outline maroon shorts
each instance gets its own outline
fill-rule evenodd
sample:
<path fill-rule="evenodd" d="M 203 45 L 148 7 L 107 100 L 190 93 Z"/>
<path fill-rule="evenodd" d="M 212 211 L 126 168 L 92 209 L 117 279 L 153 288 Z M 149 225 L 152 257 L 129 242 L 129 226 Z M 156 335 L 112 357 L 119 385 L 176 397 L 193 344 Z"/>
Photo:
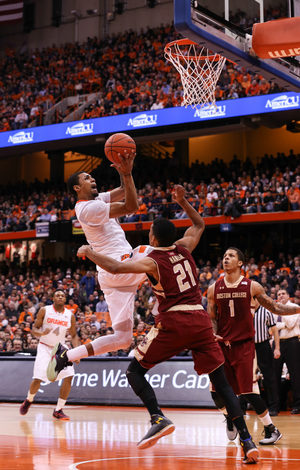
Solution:
<path fill-rule="evenodd" d="M 159 315 L 157 319 L 156 326 L 152 328 L 141 344 L 135 349 L 135 356 L 140 363 L 144 368 L 149 369 L 160 363 L 169 359 L 186 349 L 192 350 L 195 370 L 199 375 L 212 372 L 224 363 L 224 357 L 219 344 L 215 341 L 210 318 L 205 310 L 197 311 L 174 311 Z"/>
<path fill-rule="evenodd" d="M 256 389 L 254 387 L 253 374 L 253 370 L 255 354 L 255 345 L 254 338 L 239 342 L 233 342 L 231 346 L 227 346 L 223 343 L 220 343 L 225 359 L 224 367 L 226 376 L 229 383 L 233 389 L 236 395 L 251 393 L 256 393 Z"/>

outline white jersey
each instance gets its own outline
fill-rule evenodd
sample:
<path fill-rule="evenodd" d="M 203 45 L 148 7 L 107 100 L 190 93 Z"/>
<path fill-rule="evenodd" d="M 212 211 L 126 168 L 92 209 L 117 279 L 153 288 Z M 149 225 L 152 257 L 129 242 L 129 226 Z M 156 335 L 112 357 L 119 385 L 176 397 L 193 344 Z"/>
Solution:
<path fill-rule="evenodd" d="M 75 207 L 75 211 L 77 218 L 83 229 L 88 242 L 96 252 L 107 255 L 115 259 L 120 261 L 124 255 L 130 255 L 132 251 L 132 247 L 126 239 L 124 232 L 117 220 L 109 217 L 110 205 L 110 193 L 101 193 L 93 200 L 78 200 Z M 98 272 L 103 270 L 97 266 Z"/>
<path fill-rule="evenodd" d="M 40 343 L 53 347 L 57 342 L 64 343 L 67 330 L 71 327 L 71 322 L 72 312 L 65 308 L 63 312 L 60 313 L 56 311 L 53 305 L 44 307 L 46 311 L 42 327 L 42 331 L 44 331 L 48 328 L 51 328 L 51 331 L 46 335 L 41 336 Z"/>

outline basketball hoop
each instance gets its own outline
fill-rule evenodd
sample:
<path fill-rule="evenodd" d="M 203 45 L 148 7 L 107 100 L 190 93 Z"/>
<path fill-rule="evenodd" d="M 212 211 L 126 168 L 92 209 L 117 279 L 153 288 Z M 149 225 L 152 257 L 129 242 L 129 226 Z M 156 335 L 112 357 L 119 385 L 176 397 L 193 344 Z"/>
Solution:
<path fill-rule="evenodd" d="M 183 101 L 181 105 L 186 107 L 190 105 L 194 108 L 201 108 L 206 105 L 209 107 L 216 107 L 215 102 L 215 91 L 217 83 L 226 60 L 226 58 L 218 54 L 211 54 L 209 50 L 188 39 L 182 39 L 168 43 L 164 48 L 165 56 L 174 66 L 180 74 L 184 92 Z"/>

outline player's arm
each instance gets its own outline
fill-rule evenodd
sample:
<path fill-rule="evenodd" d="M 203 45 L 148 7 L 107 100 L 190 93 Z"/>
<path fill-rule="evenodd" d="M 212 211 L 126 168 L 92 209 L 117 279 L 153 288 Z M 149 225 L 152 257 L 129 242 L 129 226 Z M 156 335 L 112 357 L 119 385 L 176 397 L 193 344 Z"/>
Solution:
<path fill-rule="evenodd" d="M 88 245 L 84 245 L 79 248 L 77 252 L 77 256 L 82 257 L 87 257 L 97 265 L 103 269 L 113 274 L 128 273 L 147 273 L 151 274 L 156 278 L 158 278 L 156 264 L 151 258 L 147 257 L 142 259 L 137 262 L 129 259 L 122 262 L 120 262 L 110 257 L 101 254 L 96 252 Z"/>
<path fill-rule="evenodd" d="M 42 328 L 45 315 L 46 311 L 44 307 L 42 307 L 39 311 L 37 315 L 37 317 L 33 325 L 31 330 L 33 335 L 36 337 L 40 337 L 47 334 L 51 331 L 51 328 L 46 328 L 42 333 L 41 328 Z"/>
<path fill-rule="evenodd" d="M 214 333 L 216 334 L 217 332 L 218 327 L 217 322 L 218 319 L 217 308 L 214 298 L 214 284 L 208 287 L 207 296 L 208 303 L 207 304 L 207 311 L 211 318 Z"/>
<path fill-rule="evenodd" d="M 72 313 L 71 320 L 71 325 L 69 329 L 70 335 L 71 333 L 72 340 L 72 344 L 74 348 L 80 345 L 81 345 L 79 338 L 76 331 L 76 320 L 74 315 Z"/>
<path fill-rule="evenodd" d="M 285 305 L 277 302 L 269 297 L 265 292 L 264 288 L 256 281 L 252 281 L 251 286 L 251 292 L 253 297 L 256 298 L 260 305 L 264 306 L 268 310 L 277 315 L 291 315 L 295 314 L 300 313 L 300 306 L 294 305 Z"/>
<path fill-rule="evenodd" d="M 133 152 L 129 154 L 125 150 L 124 155 L 118 154 L 121 162 L 110 165 L 115 168 L 121 176 L 121 182 L 123 177 L 124 191 L 124 201 L 120 202 L 114 202 L 118 200 L 120 194 L 119 187 L 115 193 L 112 191 L 111 197 L 110 212 L 109 214 L 110 218 L 114 218 L 133 213 L 137 211 L 139 207 L 138 202 L 136 189 L 132 175 L 133 161 L 134 163 L 135 153 Z"/>
<path fill-rule="evenodd" d="M 125 187 L 124 178 L 122 173 L 119 173 L 120 177 L 120 181 L 121 183 L 119 187 L 114 189 L 110 191 L 110 201 L 111 203 L 116 202 L 123 201 L 125 196 Z"/>
<path fill-rule="evenodd" d="M 183 237 L 175 242 L 177 246 L 178 244 L 186 248 L 191 253 L 198 244 L 203 233 L 205 228 L 205 223 L 203 219 L 199 213 L 191 206 L 184 196 L 185 192 L 184 188 L 180 185 L 176 185 L 174 188 L 174 191 L 172 195 L 174 201 L 178 203 L 186 213 L 191 221 L 193 225 L 187 229 Z"/>

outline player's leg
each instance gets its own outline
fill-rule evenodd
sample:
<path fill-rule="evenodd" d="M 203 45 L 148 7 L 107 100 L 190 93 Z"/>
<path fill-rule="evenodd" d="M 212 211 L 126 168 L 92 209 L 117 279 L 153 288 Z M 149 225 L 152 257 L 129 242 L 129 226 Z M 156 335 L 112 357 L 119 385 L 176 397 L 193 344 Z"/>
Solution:
<path fill-rule="evenodd" d="M 235 440 L 238 434 L 238 430 L 232 421 L 227 411 L 225 403 L 222 397 L 216 392 L 212 381 L 211 392 L 211 396 L 220 412 L 224 415 L 225 420 L 226 424 L 226 432 L 228 439 L 232 441 Z M 239 388 L 234 369 L 231 365 L 231 348 L 222 344 L 220 344 L 225 360 L 224 365 L 224 369 L 226 378 L 229 384 L 233 390 L 235 395 L 239 395 L 240 393 Z"/>
<path fill-rule="evenodd" d="M 258 461 L 258 451 L 249 432 L 243 416 L 243 412 L 240 406 L 238 398 L 229 384 L 226 378 L 223 365 L 221 366 L 208 375 L 215 389 L 214 396 L 215 402 L 219 409 L 225 405 L 227 411 L 231 421 L 239 434 L 240 438 L 240 442 L 245 456 L 243 460 L 244 463 L 254 463 Z"/>
<path fill-rule="evenodd" d="M 137 359 L 135 357 L 131 362 L 126 373 L 128 381 L 136 395 L 142 400 L 150 415 L 151 427 L 148 432 L 136 446 L 141 450 L 142 450 L 154 445 L 162 437 L 170 434 L 175 430 L 175 426 L 163 413 L 158 404 L 154 390 L 146 379 L 145 376 L 148 370 L 140 365 Z"/>
<path fill-rule="evenodd" d="M 279 430 L 274 425 L 271 418 L 266 404 L 261 396 L 257 382 L 254 378 L 257 366 L 256 367 L 255 352 L 255 346 L 253 341 L 248 341 L 238 346 L 239 354 L 243 361 L 237 361 L 235 368 L 236 378 L 238 382 L 240 392 L 251 405 L 257 414 L 264 427 L 265 438 L 258 442 L 262 445 L 268 445 L 275 444 L 282 436 Z M 235 355 L 238 358 L 237 351 L 236 350 Z M 253 354 L 251 353 L 251 349 L 253 349 Z"/>
<path fill-rule="evenodd" d="M 25 400 L 22 404 L 19 411 L 21 415 L 26 415 L 32 403 L 37 392 L 38 392 L 41 381 L 42 380 L 38 379 L 34 378 L 31 383 L 29 389 L 27 396 Z"/>
<path fill-rule="evenodd" d="M 174 424 L 166 417 L 165 417 L 158 404 L 155 393 L 150 383 L 146 380 L 145 375 L 150 368 L 172 357 L 184 349 L 178 342 L 178 333 L 169 328 L 166 320 L 166 324 L 164 328 L 160 326 L 152 327 L 144 340 L 135 350 L 135 357 L 131 362 L 127 370 L 127 377 L 128 381 L 136 395 L 141 399 L 148 411 L 150 416 L 151 427 L 148 432 L 138 444 L 138 449 L 144 449 L 153 445 L 162 437 L 171 433 L 175 430 Z"/>
<path fill-rule="evenodd" d="M 65 404 L 71 390 L 71 388 L 73 376 L 67 376 L 63 381 L 62 385 L 60 389 L 60 394 L 57 403 L 56 407 L 53 413 L 53 417 L 60 420 L 69 420 L 69 416 L 68 416 L 63 412 L 63 408 Z"/>

